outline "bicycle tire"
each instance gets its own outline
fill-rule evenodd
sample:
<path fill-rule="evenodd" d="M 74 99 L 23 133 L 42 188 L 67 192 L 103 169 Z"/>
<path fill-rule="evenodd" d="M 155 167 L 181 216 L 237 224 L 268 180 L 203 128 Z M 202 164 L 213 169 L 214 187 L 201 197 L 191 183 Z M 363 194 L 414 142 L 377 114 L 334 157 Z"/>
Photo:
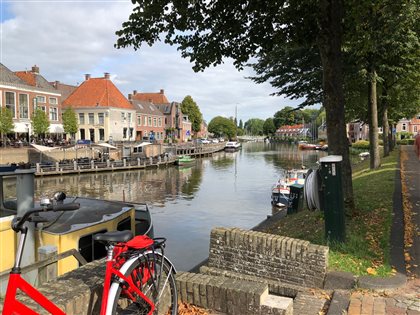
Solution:
<path fill-rule="evenodd" d="M 177 315 L 177 292 L 173 266 L 165 260 L 162 256 L 152 252 L 148 252 L 138 257 L 130 259 L 119 270 L 126 276 L 130 276 L 134 283 L 138 283 L 138 276 L 144 270 L 147 263 L 156 265 L 155 270 L 160 270 L 160 276 L 159 286 L 158 290 L 153 290 L 153 286 L 151 277 L 140 289 L 155 305 L 154 315 Z M 142 298 L 136 295 L 139 301 L 133 302 L 124 296 L 123 285 L 118 281 L 114 281 L 110 288 L 108 299 L 108 305 L 107 310 L 111 310 L 106 314 L 129 314 L 146 315 L 150 313 L 150 307 Z M 156 276 L 159 272 L 155 272 Z"/>

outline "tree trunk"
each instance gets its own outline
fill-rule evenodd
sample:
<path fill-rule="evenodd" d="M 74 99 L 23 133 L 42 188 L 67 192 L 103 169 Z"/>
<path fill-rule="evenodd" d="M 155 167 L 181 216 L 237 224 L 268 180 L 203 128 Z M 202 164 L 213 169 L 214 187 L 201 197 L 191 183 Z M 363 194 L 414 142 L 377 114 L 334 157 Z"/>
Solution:
<path fill-rule="evenodd" d="M 389 156 L 390 148 L 389 134 L 390 132 L 388 117 L 388 113 L 387 108 L 388 105 L 386 100 L 384 100 L 383 107 L 382 123 L 383 131 L 383 144 L 384 152 L 383 156 L 385 157 Z"/>
<path fill-rule="evenodd" d="M 349 153 L 349 148 L 345 122 L 342 64 L 341 46 L 342 42 L 342 27 L 341 23 L 343 14 L 343 5 L 342 0 L 320 0 L 319 14 L 318 19 L 319 28 L 318 43 L 322 62 L 323 72 L 323 105 L 326 111 L 327 133 L 329 154 L 334 155 L 341 155 L 343 159 L 342 166 L 343 191 L 344 201 L 349 215 L 354 215 L 354 204 L 352 182 L 352 174 Z"/>
<path fill-rule="evenodd" d="M 377 98 L 377 93 L 376 89 L 377 85 L 377 77 L 376 70 L 373 64 L 371 62 L 368 68 L 369 83 L 368 81 L 369 91 L 369 126 L 370 158 L 370 168 L 375 169 L 379 168 L 380 164 L 379 148 L 378 141 L 378 121 Z"/>
<path fill-rule="evenodd" d="M 391 124 L 390 127 L 390 131 L 388 135 L 389 143 L 389 147 L 390 151 L 393 151 L 395 146 L 395 135 L 393 130 L 395 129 L 395 125 Z"/>

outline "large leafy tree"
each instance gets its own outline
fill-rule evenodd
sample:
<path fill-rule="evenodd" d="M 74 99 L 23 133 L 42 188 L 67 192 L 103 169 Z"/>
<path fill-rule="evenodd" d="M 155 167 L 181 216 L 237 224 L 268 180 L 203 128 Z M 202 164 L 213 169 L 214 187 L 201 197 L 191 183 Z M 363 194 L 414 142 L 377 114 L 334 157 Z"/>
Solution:
<path fill-rule="evenodd" d="M 63 125 L 64 132 L 67 134 L 70 134 L 73 139 L 75 137 L 73 136 L 77 133 L 78 129 L 78 125 L 77 116 L 75 112 L 71 107 L 67 107 L 63 113 L 62 117 Z"/>
<path fill-rule="evenodd" d="M 32 122 L 33 130 L 37 137 L 42 136 L 44 136 L 48 131 L 50 124 L 50 122 L 47 115 L 43 110 L 38 108 L 34 112 L 32 116 Z"/>
<path fill-rule="evenodd" d="M 264 122 L 263 127 L 263 131 L 265 135 L 270 136 L 274 135 L 277 129 L 276 128 L 274 124 L 274 122 L 273 118 L 267 118 Z"/>
<path fill-rule="evenodd" d="M 248 62 L 251 57 L 260 58 L 267 55 L 276 48 L 286 44 L 289 49 L 302 46 L 302 42 L 312 43 L 316 40 L 322 72 L 322 92 L 321 97 L 327 116 L 329 148 L 330 153 L 343 155 L 343 176 L 345 200 L 352 208 L 353 202 L 351 172 L 344 117 L 344 103 L 341 53 L 343 8 L 342 0 L 300 1 L 296 0 L 286 1 L 274 0 L 261 2 L 248 0 L 228 1 L 217 0 L 209 1 L 133 0 L 135 6 L 129 20 L 123 23 L 121 30 L 117 31 L 118 38 L 116 48 L 132 46 L 137 50 L 144 43 L 152 45 L 159 40 L 162 33 L 166 43 L 177 45 L 183 58 L 189 58 L 195 71 L 200 71 L 210 66 L 222 63 L 224 57 L 232 58 L 236 67 L 240 69 Z"/>
<path fill-rule="evenodd" d="M 234 121 L 231 119 L 219 116 L 218 116 L 214 118 L 213 118 L 208 125 L 208 128 L 209 132 L 213 133 L 216 137 L 227 137 L 230 139 L 234 138 L 236 135 L 236 127 Z"/>
<path fill-rule="evenodd" d="M 202 115 L 198 106 L 191 96 L 187 95 L 183 100 L 181 104 L 181 109 L 182 113 L 188 115 L 189 119 L 192 123 L 192 130 L 193 130 L 195 134 L 201 130 L 201 124 L 203 120 Z"/>
<path fill-rule="evenodd" d="M 0 132 L 2 140 L 3 146 L 6 146 L 6 142 L 4 138 L 7 134 L 12 132 L 14 127 L 13 118 L 13 114 L 11 110 L 5 107 L 1 107 L 0 110 Z"/>
<path fill-rule="evenodd" d="M 246 130 L 246 133 L 250 135 L 261 136 L 264 134 L 263 125 L 264 127 L 264 120 L 256 118 L 252 118 L 247 121 L 246 121 L 244 125 L 244 129 Z"/>

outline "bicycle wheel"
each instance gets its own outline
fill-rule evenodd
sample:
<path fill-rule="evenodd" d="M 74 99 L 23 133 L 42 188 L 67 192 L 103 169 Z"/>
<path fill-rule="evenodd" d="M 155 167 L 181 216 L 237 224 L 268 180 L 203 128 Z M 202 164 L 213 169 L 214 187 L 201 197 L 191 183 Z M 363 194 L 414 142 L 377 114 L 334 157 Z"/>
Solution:
<path fill-rule="evenodd" d="M 173 267 L 159 255 L 149 252 L 137 258 L 128 260 L 121 268 L 120 271 L 134 282 L 142 293 L 148 297 L 155 305 L 154 315 L 177 315 L 177 291 Z M 109 294 L 108 303 L 107 314 L 132 314 L 145 315 L 150 313 L 150 305 L 141 297 L 135 293 L 132 295 L 136 300 L 134 303 L 131 299 L 127 298 L 126 289 L 120 282 L 116 281 L 111 286 Z"/>

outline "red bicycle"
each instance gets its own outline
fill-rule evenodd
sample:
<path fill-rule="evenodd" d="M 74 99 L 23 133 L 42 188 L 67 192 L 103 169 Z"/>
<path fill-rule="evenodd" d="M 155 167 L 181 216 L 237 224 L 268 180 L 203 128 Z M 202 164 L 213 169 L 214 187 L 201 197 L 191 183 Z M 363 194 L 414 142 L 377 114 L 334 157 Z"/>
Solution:
<path fill-rule="evenodd" d="M 175 268 L 164 254 L 165 238 L 158 238 L 152 239 L 145 235 L 133 236 L 132 231 L 114 231 L 95 235 L 93 240 L 105 243 L 107 251 L 106 262 L 106 270 L 100 315 L 123 314 L 165 314 L 177 315 L 177 292 L 175 278 Z M 21 232 L 18 245 L 15 263 L 10 273 L 4 304 L 3 315 L 15 315 L 19 314 L 32 315 L 39 314 L 26 306 L 15 297 L 18 290 L 22 291 L 50 313 L 54 315 L 64 315 L 66 314 L 35 288 L 21 277 L 21 261 L 28 229 L 24 224 L 28 222 L 48 222 L 39 213 L 50 211 L 73 211 L 79 209 L 79 203 L 63 203 L 66 194 L 62 194 L 55 198 L 55 203 L 44 202 L 40 207 L 30 209 L 21 217 L 15 217 L 12 223 L 12 228 L 16 233 Z"/>

